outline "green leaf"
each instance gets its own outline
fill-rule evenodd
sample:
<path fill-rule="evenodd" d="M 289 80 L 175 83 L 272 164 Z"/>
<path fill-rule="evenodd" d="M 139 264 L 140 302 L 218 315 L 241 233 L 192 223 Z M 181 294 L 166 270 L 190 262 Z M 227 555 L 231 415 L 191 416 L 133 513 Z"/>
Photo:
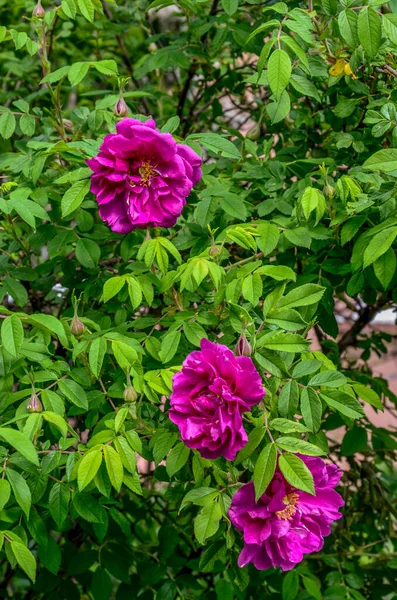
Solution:
<path fill-rule="evenodd" d="M 232 142 L 226 139 L 219 134 L 211 133 L 205 133 L 203 134 L 194 134 L 188 137 L 189 139 L 193 139 L 201 143 L 205 147 L 209 150 L 217 154 L 219 153 L 226 158 L 237 159 L 237 160 L 241 158 L 240 152 Z"/>
<path fill-rule="evenodd" d="M 13 429 L 6 427 L 0 427 L 0 438 L 4 439 L 8 443 L 16 450 L 25 458 L 30 462 L 38 466 L 39 462 L 37 454 L 35 449 L 31 441 L 26 437 L 18 430 Z"/>
<path fill-rule="evenodd" d="M 108 60 L 103 60 L 91 63 L 92 66 L 98 71 L 103 74 L 111 76 L 117 76 L 118 74 L 118 69 L 116 61 L 112 59 Z"/>
<path fill-rule="evenodd" d="M 102 452 L 100 448 L 98 449 L 93 449 L 89 451 L 85 454 L 81 460 L 78 465 L 78 487 L 81 492 L 94 478 L 99 469 L 102 462 Z"/>
<path fill-rule="evenodd" d="M 180 507 L 180 511 L 190 502 L 196 505 L 201 506 L 205 506 L 211 503 L 214 499 L 220 495 L 220 491 L 212 488 L 204 487 L 199 487 L 201 488 L 196 488 L 187 493 L 184 497 Z"/>
<path fill-rule="evenodd" d="M 362 9 L 361 10 L 358 17 L 358 38 L 369 58 L 375 57 L 380 46 L 381 40 L 381 20 L 375 9 L 370 6 Z"/>
<path fill-rule="evenodd" d="M 27 518 L 29 518 L 29 514 L 32 502 L 32 498 L 30 489 L 22 475 L 13 469 L 7 468 L 6 472 L 6 476 L 11 486 L 12 491 L 19 506 L 21 507 Z"/>
<path fill-rule="evenodd" d="M 142 289 L 140 284 L 138 280 L 134 277 L 128 277 L 128 290 L 131 303 L 134 309 L 139 307 L 142 303 L 143 298 Z"/>
<path fill-rule="evenodd" d="M 61 415 L 51 411 L 45 411 L 42 413 L 42 417 L 48 422 L 54 425 L 61 433 L 63 437 L 66 437 L 68 432 L 68 425 L 64 419 Z"/>
<path fill-rule="evenodd" d="M 265 492 L 274 475 L 277 461 L 277 452 L 275 444 L 270 443 L 262 450 L 255 464 L 253 479 L 255 490 L 255 501 L 257 502 Z"/>
<path fill-rule="evenodd" d="M 272 251 L 277 245 L 280 235 L 279 229 L 275 224 L 268 222 L 262 223 L 258 229 L 259 234 L 260 232 L 260 237 L 256 239 L 258 247 L 264 254 L 266 256 L 272 252 Z"/>
<path fill-rule="evenodd" d="M 298 378 L 315 373 L 322 366 L 322 362 L 320 360 L 307 359 L 300 362 L 293 368 L 292 375 L 294 378 Z"/>
<path fill-rule="evenodd" d="M 186 463 L 189 457 L 190 449 L 181 442 L 172 449 L 167 458 L 166 467 L 167 473 L 170 478 L 183 467 Z"/>
<path fill-rule="evenodd" d="M 28 299 L 27 292 L 25 288 L 20 282 L 9 276 L 3 280 L 3 287 L 8 294 L 12 297 L 18 306 L 23 307 L 27 303 Z"/>
<path fill-rule="evenodd" d="M 98 265 L 101 253 L 100 248 L 97 243 L 92 240 L 85 238 L 80 238 L 76 245 L 76 257 L 79 262 L 85 267 L 89 269 L 95 269 Z"/>
<path fill-rule="evenodd" d="M 340 12 L 338 18 L 338 24 L 340 32 L 343 38 L 349 46 L 353 48 L 357 47 L 359 43 L 358 32 L 358 18 L 356 13 L 349 8 Z"/>
<path fill-rule="evenodd" d="M 324 371 L 316 375 L 309 380 L 308 385 L 313 386 L 324 386 L 333 388 L 333 387 L 337 388 L 341 387 L 347 383 L 346 377 L 341 373 L 335 370 L 330 370 L 328 371 Z"/>
<path fill-rule="evenodd" d="M 119 340 L 113 340 L 112 343 L 112 350 L 115 358 L 118 363 L 123 370 L 129 369 L 135 362 L 138 358 L 136 350 L 126 343 Z"/>
<path fill-rule="evenodd" d="M 316 284 L 306 284 L 301 286 L 297 287 L 292 290 L 281 299 L 278 305 L 278 308 L 294 308 L 311 305 L 319 301 L 322 297 L 325 291 L 325 288 Z"/>
<path fill-rule="evenodd" d="M 387 228 L 373 236 L 364 251 L 363 260 L 363 267 L 365 268 L 372 264 L 388 250 L 393 243 L 397 235 L 397 226 Z"/>
<path fill-rule="evenodd" d="M 256 270 L 255 273 L 268 276 L 278 281 L 282 281 L 288 279 L 294 281 L 296 280 L 296 274 L 290 267 L 282 265 L 265 265 Z"/>
<path fill-rule="evenodd" d="M 114 448 L 108 445 L 109 446 L 104 446 L 103 450 L 107 472 L 112 485 L 118 493 L 120 491 L 123 480 L 123 466 L 120 458 L 118 454 Z"/>
<path fill-rule="evenodd" d="M 382 22 L 384 31 L 386 35 L 389 39 L 392 44 L 397 45 L 397 14 L 393 13 L 382 14 Z"/>
<path fill-rule="evenodd" d="M 263 33 L 266 30 L 272 28 L 279 27 L 280 23 L 277 19 L 271 19 L 261 25 L 250 34 L 247 39 L 245 43 L 248 44 L 253 38 L 259 34 Z"/>
<path fill-rule="evenodd" d="M 359 419 L 364 416 L 364 412 L 360 403 L 350 394 L 337 390 L 327 390 L 320 393 L 320 397 L 325 401 L 327 405 L 347 417 L 353 419 Z"/>
<path fill-rule="evenodd" d="M 90 181 L 85 180 L 81 180 L 72 185 L 67 191 L 61 200 L 62 218 L 64 218 L 70 214 L 78 208 L 81 204 L 88 193 L 90 188 Z"/>
<path fill-rule="evenodd" d="M 103 301 L 106 302 L 117 294 L 123 287 L 127 279 L 123 276 L 117 276 L 109 279 L 105 282 L 103 289 Z"/>
<path fill-rule="evenodd" d="M 136 455 L 134 450 L 130 446 L 125 438 L 120 436 L 114 440 L 114 444 L 117 451 L 119 455 L 124 468 L 128 470 L 133 476 L 136 471 Z M 118 410 L 118 414 L 120 413 L 122 409 Z"/>
<path fill-rule="evenodd" d="M 373 265 L 375 274 L 384 289 L 387 289 L 391 282 L 396 271 L 397 261 L 395 253 L 392 248 L 390 248 L 375 261 Z"/>
<path fill-rule="evenodd" d="M 15 315 L 11 315 L 4 320 L 1 327 L 1 338 L 2 344 L 6 351 L 12 356 L 16 358 L 19 354 L 19 351 L 22 345 L 24 338 L 24 333 L 22 323 L 19 317 Z"/>
<path fill-rule="evenodd" d="M 95 339 L 92 343 L 90 347 L 89 354 L 89 364 L 92 372 L 97 379 L 101 371 L 104 358 L 107 348 L 107 344 L 104 338 L 100 337 Z"/>
<path fill-rule="evenodd" d="M 230 16 L 231 16 L 236 12 L 238 8 L 238 4 L 239 0 L 222 0 L 221 4 L 226 13 Z"/>
<path fill-rule="evenodd" d="M 82 15 L 90 22 L 92 23 L 94 20 L 94 11 L 95 13 L 94 6 L 92 0 L 77 0 L 77 3 Z"/>
<path fill-rule="evenodd" d="M 284 50 L 276 49 L 272 53 L 268 62 L 268 71 L 267 71 L 270 88 L 278 101 L 290 80 L 292 67 L 291 65 L 291 61 L 288 55 Z"/>
<path fill-rule="evenodd" d="M 180 331 L 174 330 L 175 331 L 170 331 L 162 338 L 160 354 L 160 357 L 163 363 L 169 362 L 174 356 L 178 349 L 181 337 Z"/>
<path fill-rule="evenodd" d="M 283 578 L 282 587 L 282 600 L 295 600 L 298 594 L 299 590 L 299 578 L 297 572 L 293 570 L 287 573 Z"/>
<path fill-rule="evenodd" d="M 72 86 L 74 86 L 81 82 L 88 72 L 90 64 L 89 62 L 78 62 L 71 65 L 68 74 L 68 78 Z"/>
<path fill-rule="evenodd" d="M 196 539 L 200 544 L 204 544 L 206 540 L 215 534 L 219 527 L 219 523 L 222 517 L 222 511 L 218 502 L 215 501 L 210 504 L 203 507 L 197 516 L 194 521 L 194 530 Z"/>
<path fill-rule="evenodd" d="M 3 509 L 7 503 L 10 497 L 11 490 L 9 482 L 5 479 L 0 479 L 0 510 L 4 510 Z"/>
<path fill-rule="evenodd" d="M 248 301 L 254 306 L 258 304 L 263 290 L 261 277 L 256 273 L 252 274 L 254 275 L 250 275 L 244 279 L 242 286 L 242 293 L 244 298 Z"/>
<path fill-rule="evenodd" d="M 285 383 L 280 392 L 278 402 L 278 411 L 281 416 L 285 418 L 294 416 L 297 410 L 298 403 L 299 397 L 299 387 L 295 381 L 292 380 Z"/>
<path fill-rule="evenodd" d="M 240 220 L 245 221 L 247 217 L 247 210 L 245 205 L 241 197 L 235 194 L 229 192 L 225 192 L 222 196 L 219 201 L 221 209 L 227 214 Z"/>
<path fill-rule="evenodd" d="M 364 162 L 363 167 L 366 170 L 377 172 L 378 171 L 389 172 L 397 170 L 397 149 L 391 148 L 387 148 L 379 151 L 374 154 Z"/>
<path fill-rule="evenodd" d="M 185 335 L 189 342 L 195 346 L 200 347 L 200 343 L 202 339 L 208 337 L 205 331 L 201 325 L 194 321 L 186 321 L 183 326 L 183 330 Z"/>
<path fill-rule="evenodd" d="M 308 351 L 310 342 L 298 334 L 287 334 L 280 332 L 271 332 L 259 337 L 258 340 L 258 348 L 264 348 L 284 352 L 292 352 L 290 353 L 304 352 Z"/>
<path fill-rule="evenodd" d="M 315 188 L 311 187 L 307 187 L 304 192 L 301 199 L 301 204 L 305 217 L 308 221 L 312 212 L 317 209 L 320 202 L 325 202 L 324 196 Z"/>
<path fill-rule="evenodd" d="M 9 139 L 13 135 L 16 125 L 16 121 L 14 116 L 12 112 L 7 109 L 0 117 L 0 136 L 5 139 Z"/>
<path fill-rule="evenodd" d="M 291 107 L 290 99 L 288 93 L 285 91 L 283 91 L 280 96 L 277 100 L 266 105 L 266 110 L 270 119 L 272 124 L 275 124 L 285 119 L 290 111 Z"/>
<path fill-rule="evenodd" d="M 315 496 L 313 477 L 309 469 L 301 459 L 293 454 L 285 453 L 279 456 L 278 464 L 281 471 L 288 483 L 299 490 L 304 491 Z"/>
<path fill-rule="evenodd" d="M 87 521 L 91 523 L 103 523 L 105 518 L 104 516 L 105 510 L 101 504 L 92 496 L 87 493 L 75 493 L 73 496 L 73 506 L 80 517 Z"/>
<path fill-rule="evenodd" d="M 34 136 L 36 124 L 35 121 L 35 117 L 32 115 L 25 114 L 20 117 L 19 124 L 22 132 L 26 135 L 30 137 Z"/>
<path fill-rule="evenodd" d="M 76 406 L 85 410 L 88 410 L 88 402 L 86 394 L 83 388 L 76 382 L 70 379 L 65 379 L 58 382 L 59 389 L 66 398 Z"/>
<path fill-rule="evenodd" d="M 49 83 L 55 83 L 59 81 L 67 75 L 69 71 L 70 67 L 71 66 L 64 66 L 52 72 L 47 75 L 43 78 L 41 79 L 40 84 Z"/>
<path fill-rule="evenodd" d="M 324 454 L 324 451 L 313 444 L 305 441 L 298 438 L 286 436 L 283 436 L 276 439 L 276 445 L 283 450 L 293 453 L 299 453 L 303 455 L 310 456 L 319 456 Z"/>
<path fill-rule="evenodd" d="M 13 553 L 18 564 L 31 580 L 35 583 L 36 577 L 36 562 L 33 555 L 27 547 L 21 543 L 14 541 L 12 541 L 10 545 Z"/>
<path fill-rule="evenodd" d="M 302 422 L 288 420 L 283 418 L 276 418 L 271 420 L 269 424 L 269 428 L 284 433 L 296 433 L 294 432 L 302 433 L 307 432 L 308 428 L 301 423 Z"/>
<path fill-rule="evenodd" d="M 48 331 L 58 338 L 61 344 L 65 347 L 69 347 L 69 343 L 63 326 L 61 322 L 55 317 L 51 315 L 43 314 L 34 314 L 28 316 L 28 321 L 36 327 L 45 331 Z"/>
<path fill-rule="evenodd" d="M 315 391 L 309 388 L 304 388 L 301 393 L 301 410 L 302 416 L 306 425 L 310 431 L 317 432 L 319 429 L 321 424 L 322 408 L 322 404 L 320 399 Z"/>
<path fill-rule="evenodd" d="M 304 329 L 306 325 L 301 316 L 296 310 L 292 309 L 273 309 L 270 313 L 266 319 L 266 323 L 276 325 L 281 328 L 287 331 L 296 331 L 300 329 Z"/>
<path fill-rule="evenodd" d="M 69 503 L 70 499 L 70 492 L 66 484 L 60 482 L 56 482 L 51 489 L 49 496 L 49 510 L 52 517 L 57 525 L 61 527 L 65 520 L 68 514 Z"/>
<path fill-rule="evenodd" d="M 384 410 L 384 407 L 378 394 L 372 389 L 362 384 L 358 383 L 354 383 L 352 387 L 357 395 L 362 399 L 379 410 Z"/>

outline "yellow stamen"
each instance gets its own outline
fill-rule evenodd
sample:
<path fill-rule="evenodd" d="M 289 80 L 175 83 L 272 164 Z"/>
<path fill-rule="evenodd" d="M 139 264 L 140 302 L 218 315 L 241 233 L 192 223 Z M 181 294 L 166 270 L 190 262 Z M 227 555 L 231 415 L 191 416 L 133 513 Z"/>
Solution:
<path fill-rule="evenodd" d="M 296 505 L 299 499 L 299 495 L 295 492 L 291 492 L 285 496 L 282 500 L 284 505 L 286 505 L 286 508 L 282 510 L 276 512 L 279 519 L 289 520 L 293 517 L 297 510 Z"/>
<path fill-rule="evenodd" d="M 141 175 L 141 179 L 140 183 L 144 185 L 150 186 L 150 178 L 155 177 L 159 174 L 154 167 L 153 168 L 149 161 L 142 161 L 142 163 L 141 168 L 140 166 L 138 170 L 140 177 Z"/>

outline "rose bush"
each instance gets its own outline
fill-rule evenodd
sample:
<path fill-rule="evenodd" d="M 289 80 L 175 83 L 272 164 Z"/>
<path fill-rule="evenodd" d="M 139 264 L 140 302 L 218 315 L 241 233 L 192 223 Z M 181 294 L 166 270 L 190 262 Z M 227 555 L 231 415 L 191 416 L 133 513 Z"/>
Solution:
<path fill-rule="evenodd" d="M 396 307 L 397 167 L 397 2 L 320 0 L 287 3 L 244 0 L 153 1 L 43 0 L 0 1 L 1 86 L 0 93 L 0 342 L 0 590 L 4 598 L 59 600 L 191 599 L 248 600 L 259 595 L 280 600 L 394 600 L 396 585 L 396 435 L 393 422 L 397 400 L 383 375 L 383 362 L 396 333 L 371 323 L 382 311 Z"/>

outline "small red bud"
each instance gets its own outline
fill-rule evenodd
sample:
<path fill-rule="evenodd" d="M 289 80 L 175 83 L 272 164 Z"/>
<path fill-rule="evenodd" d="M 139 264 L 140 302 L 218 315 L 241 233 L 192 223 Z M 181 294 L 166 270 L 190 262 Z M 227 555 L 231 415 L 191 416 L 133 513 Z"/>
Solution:
<path fill-rule="evenodd" d="M 33 10 L 32 15 L 32 17 L 35 17 L 39 19 L 43 19 L 45 15 L 45 11 L 41 4 L 41 0 L 38 0 L 38 2 Z"/>
<path fill-rule="evenodd" d="M 114 108 L 114 114 L 119 117 L 126 117 L 128 114 L 128 107 L 124 99 L 120 96 Z"/>
<path fill-rule="evenodd" d="M 247 131 L 246 136 L 247 139 L 254 141 L 258 140 L 261 136 L 261 125 L 256 123 Z"/>
<path fill-rule="evenodd" d="M 214 257 L 220 255 L 222 251 L 221 248 L 220 248 L 214 244 L 213 244 L 209 250 L 209 255 Z"/>
<path fill-rule="evenodd" d="M 250 357 L 252 353 L 252 347 L 249 343 L 244 335 L 241 335 L 237 343 L 235 348 L 235 352 L 236 356 L 245 356 Z"/>
<path fill-rule="evenodd" d="M 131 385 L 126 387 L 123 393 L 123 397 L 126 403 L 135 403 L 138 397 L 138 395 L 135 389 L 134 389 Z"/>
<path fill-rule="evenodd" d="M 28 403 L 27 407 L 27 411 L 30 413 L 41 413 L 43 409 L 42 403 L 41 402 L 38 396 L 34 393 L 33 393 Z"/>
<path fill-rule="evenodd" d="M 81 336 L 84 332 L 86 328 L 86 327 L 83 322 L 79 319 L 77 315 L 74 315 L 70 326 L 70 330 L 73 335 L 77 337 Z"/>
<path fill-rule="evenodd" d="M 65 129 L 65 130 L 70 131 L 74 130 L 73 129 L 73 122 L 68 119 L 62 119 L 63 125 Z"/>

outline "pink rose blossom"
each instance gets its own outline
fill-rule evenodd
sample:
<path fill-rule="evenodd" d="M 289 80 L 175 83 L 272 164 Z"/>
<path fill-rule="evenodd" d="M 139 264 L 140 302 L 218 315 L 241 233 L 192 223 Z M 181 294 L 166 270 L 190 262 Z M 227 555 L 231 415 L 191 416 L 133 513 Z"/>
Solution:
<path fill-rule="evenodd" d="M 321 550 L 324 543 L 324 537 L 331 533 L 331 524 L 342 516 L 337 510 L 345 504 L 342 498 L 333 488 L 338 484 L 342 473 L 336 465 L 327 465 L 321 458 L 300 456 L 313 475 L 315 491 L 315 496 L 299 490 L 287 483 L 280 471 L 276 471 L 273 479 L 259 501 L 255 503 L 254 483 L 246 484 L 234 495 L 229 513 L 229 517 L 233 525 L 244 534 L 244 547 L 237 562 L 241 568 L 252 562 L 257 569 L 263 570 L 278 566 L 284 571 L 290 570 L 303 559 L 304 555 Z"/>
<path fill-rule="evenodd" d="M 223 456 L 228 460 L 234 460 L 238 451 L 245 445 L 248 439 L 242 421 L 242 413 L 250 411 L 252 406 L 260 402 L 266 394 L 260 376 L 251 359 L 245 356 L 235 356 L 226 346 L 201 339 L 201 351 L 193 351 L 184 361 L 182 370 L 174 375 L 169 418 L 179 427 L 182 439 L 187 446 L 198 450 L 203 457 L 213 459 Z"/>
<path fill-rule="evenodd" d="M 116 126 L 117 133 L 106 136 L 97 156 L 87 161 L 87 165 L 93 172 L 91 179 L 91 192 L 96 195 L 100 216 L 115 232 L 125 234 L 136 228 L 145 228 L 149 226 L 171 227 L 175 224 L 193 187 L 201 178 L 201 159 L 190 147 L 176 143 L 171 134 L 160 132 L 156 127 L 154 120 L 150 119 L 143 123 L 133 118 L 123 118 Z"/>

